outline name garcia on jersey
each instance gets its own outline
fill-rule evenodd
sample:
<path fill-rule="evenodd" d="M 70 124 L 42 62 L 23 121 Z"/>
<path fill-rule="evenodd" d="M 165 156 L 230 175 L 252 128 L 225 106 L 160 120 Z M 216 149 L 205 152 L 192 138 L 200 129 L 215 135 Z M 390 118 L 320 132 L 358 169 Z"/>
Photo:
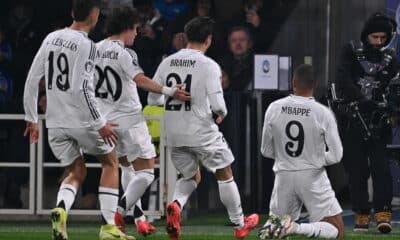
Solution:
<path fill-rule="evenodd" d="M 287 114 L 299 116 L 304 116 L 309 117 L 309 115 L 311 111 L 311 109 L 309 108 L 291 107 L 292 106 L 282 106 L 281 110 L 281 114 Z"/>
<path fill-rule="evenodd" d="M 96 53 L 96 57 L 99 58 L 107 58 L 113 60 L 118 60 L 118 58 L 119 52 L 113 51 L 107 51 L 103 52 L 97 51 Z"/>

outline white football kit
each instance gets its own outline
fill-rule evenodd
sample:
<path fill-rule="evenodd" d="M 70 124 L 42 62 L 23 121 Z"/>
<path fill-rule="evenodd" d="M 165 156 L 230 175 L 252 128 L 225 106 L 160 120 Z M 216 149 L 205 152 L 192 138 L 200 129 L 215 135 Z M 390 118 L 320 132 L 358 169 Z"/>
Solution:
<path fill-rule="evenodd" d="M 139 157 L 141 158 L 148 159 L 155 157 L 156 155 L 142 111 L 142 106 L 138 95 L 136 82 L 132 81 L 137 74 L 144 73 L 139 65 L 136 53 L 132 50 L 124 47 L 122 42 L 114 40 L 105 39 L 97 43 L 95 81 L 95 93 L 100 105 L 100 111 L 108 121 L 118 124 L 115 130 L 118 136 L 118 141 L 116 145 L 116 150 L 118 157 L 127 156 L 128 160 L 132 161 Z"/>
<path fill-rule="evenodd" d="M 182 102 L 171 97 L 165 97 L 164 109 L 165 107 L 164 119 L 165 123 L 166 145 L 172 147 L 171 152 L 172 159 L 177 170 L 182 173 L 185 178 L 192 178 L 198 168 L 197 161 L 200 159 L 206 168 L 213 171 L 229 166 L 235 160 L 230 150 L 212 117 L 212 111 L 223 118 L 227 113 L 221 83 L 221 71 L 218 64 L 198 50 L 188 49 L 183 49 L 178 52 L 164 59 L 158 68 L 153 79 L 164 86 L 172 87 L 178 84 L 183 84 L 183 89 L 191 94 L 191 101 Z M 157 98 L 154 94 L 150 94 L 148 98 Z"/>
<path fill-rule="evenodd" d="M 271 213 L 280 216 L 288 214 L 295 220 L 299 217 L 303 203 L 310 214 L 310 221 L 314 222 L 320 220 L 324 217 L 338 215 L 342 210 L 333 191 L 324 167 L 340 162 L 342 155 L 342 146 L 339 136 L 336 121 L 334 115 L 328 108 L 311 98 L 292 95 L 274 102 L 266 110 L 262 138 L 261 151 L 264 156 L 275 160 L 273 169 L 276 174 L 275 182 L 270 205 Z"/>
<path fill-rule="evenodd" d="M 95 44 L 87 37 L 87 33 L 70 29 L 69 27 L 50 33 L 45 39 L 36 55 L 32 64 L 25 84 L 24 97 L 25 121 L 38 122 L 37 106 L 38 88 L 38 83 L 44 76 L 46 84 L 47 107 L 46 114 L 46 125 L 49 130 L 49 143 L 53 152 L 63 165 L 70 165 L 81 153 L 81 149 L 85 152 L 93 155 L 104 154 L 112 151 L 112 147 L 106 145 L 97 130 L 104 126 L 106 121 L 100 113 L 94 98 L 93 86 L 94 60 L 96 52 Z"/>

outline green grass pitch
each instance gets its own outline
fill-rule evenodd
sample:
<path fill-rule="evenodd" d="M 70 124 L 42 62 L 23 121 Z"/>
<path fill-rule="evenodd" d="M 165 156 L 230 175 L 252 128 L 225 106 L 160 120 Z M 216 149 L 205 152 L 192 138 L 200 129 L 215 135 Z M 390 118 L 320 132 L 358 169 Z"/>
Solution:
<path fill-rule="evenodd" d="M 234 240 L 232 227 L 224 225 L 229 221 L 225 216 L 215 215 L 204 217 L 197 217 L 183 222 L 181 240 Z M 33 222 L 0 222 L 0 240 L 51 240 L 50 223 L 44 222 L 35 223 Z M 99 223 L 77 223 L 76 221 L 68 224 L 69 240 L 94 240 L 98 239 L 98 232 L 100 227 Z M 354 234 L 349 227 L 346 232 L 347 234 L 345 239 L 370 239 L 389 240 L 400 239 L 400 227 L 396 226 L 393 230 L 391 234 L 387 235 L 378 234 L 373 226 L 367 234 Z M 156 234 L 146 237 L 138 236 L 134 230 L 133 226 L 129 226 L 128 232 L 133 235 L 139 240 L 169 240 L 165 232 L 164 221 L 157 221 L 155 224 L 157 230 Z M 257 229 L 245 239 L 254 240 L 258 239 L 256 236 Z M 260 228 L 266 219 L 262 218 L 259 225 Z M 308 239 L 310 238 L 292 237 L 290 239 Z"/>

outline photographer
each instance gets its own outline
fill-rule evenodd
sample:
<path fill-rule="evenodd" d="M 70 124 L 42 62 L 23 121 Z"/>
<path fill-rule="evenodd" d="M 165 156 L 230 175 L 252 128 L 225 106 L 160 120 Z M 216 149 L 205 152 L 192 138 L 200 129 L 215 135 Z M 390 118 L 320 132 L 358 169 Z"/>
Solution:
<path fill-rule="evenodd" d="M 393 20 L 377 12 L 367 20 L 362 31 L 360 40 L 354 40 L 344 46 L 342 52 L 336 76 L 336 85 L 339 95 L 343 100 L 344 105 L 347 106 L 345 121 L 341 123 L 344 149 L 344 156 L 343 163 L 349 177 L 350 191 L 352 206 L 355 216 L 355 222 L 354 231 L 368 231 L 371 207 L 369 203 L 368 186 L 367 182 L 370 175 L 372 176 L 373 186 L 373 207 L 378 230 L 382 233 L 389 233 L 392 229 L 391 222 L 392 179 L 386 154 L 386 145 L 390 138 L 390 126 L 387 120 L 388 112 L 385 95 L 389 81 L 397 75 L 398 69 L 398 63 L 392 51 L 387 48 L 395 34 L 396 24 Z M 338 116 L 339 120 L 343 120 L 343 116 Z"/>

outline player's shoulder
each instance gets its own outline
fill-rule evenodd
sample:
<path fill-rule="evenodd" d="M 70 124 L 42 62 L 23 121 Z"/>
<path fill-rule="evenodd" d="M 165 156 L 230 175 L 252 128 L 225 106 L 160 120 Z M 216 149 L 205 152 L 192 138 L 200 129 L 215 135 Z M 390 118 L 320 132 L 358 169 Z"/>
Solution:
<path fill-rule="evenodd" d="M 128 55 L 134 59 L 137 59 L 138 57 L 136 52 L 132 49 L 125 47 L 124 46 L 122 51 L 128 53 L 126 54 L 130 54 Z"/>
<path fill-rule="evenodd" d="M 286 104 L 289 100 L 290 102 L 290 96 L 286 96 L 286 97 L 281 98 L 274 101 L 269 105 L 272 107 L 280 106 Z"/>

